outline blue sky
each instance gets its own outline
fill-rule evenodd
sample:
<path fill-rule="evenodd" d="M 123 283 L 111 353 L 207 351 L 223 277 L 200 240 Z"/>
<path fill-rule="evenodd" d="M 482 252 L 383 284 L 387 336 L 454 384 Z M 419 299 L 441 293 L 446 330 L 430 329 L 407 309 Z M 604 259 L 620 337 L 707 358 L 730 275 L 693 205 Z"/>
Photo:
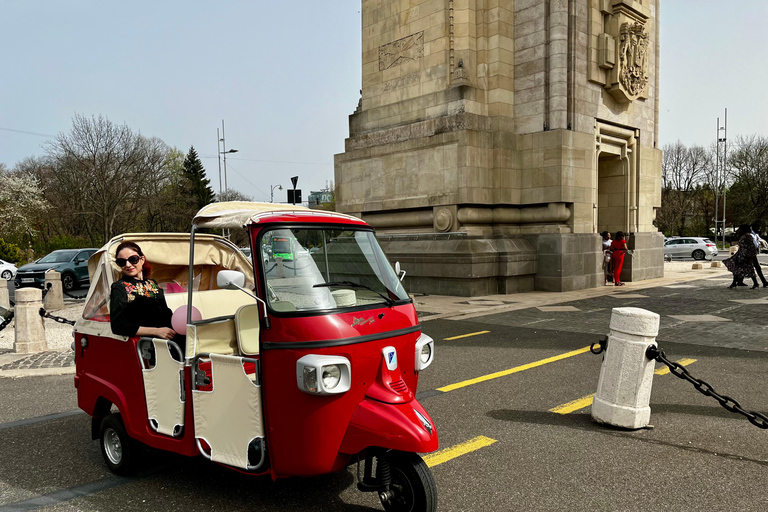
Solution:
<path fill-rule="evenodd" d="M 333 154 L 343 152 L 349 117 L 357 105 L 361 79 L 360 0 L 220 1 L 181 0 L 116 2 L 97 0 L 0 0 L 0 46 L 4 49 L 0 56 L 0 161 L 10 167 L 25 157 L 43 155 L 43 143 L 52 135 L 69 130 L 73 114 L 101 115 L 148 136 L 156 136 L 186 152 L 191 144 L 197 148 L 216 191 L 218 187 L 216 129 L 225 121 L 227 147 L 240 150 L 228 158 L 228 184 L 257 200 L 269 200 L 270 185 L 290 185 L 290 177 L 297 175 L 305 196 L 333 179 Z M 729 3 L 713 0 L 664 0 L 661 4 L 661 143 L 709 144 L 715 139 L 716 119 L 728 106 L 729 140 L 739 134 L 768 133 L 768 29 L 768 1 Z M 276 193 L 275 199 L 284 201 L 285 191 Z"/>

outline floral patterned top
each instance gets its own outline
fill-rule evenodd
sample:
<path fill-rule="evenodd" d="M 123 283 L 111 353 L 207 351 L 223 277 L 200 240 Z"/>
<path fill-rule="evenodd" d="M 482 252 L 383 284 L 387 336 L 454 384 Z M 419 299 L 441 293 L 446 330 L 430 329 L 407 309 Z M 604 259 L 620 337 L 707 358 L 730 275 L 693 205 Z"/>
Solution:
<path fill-rule="evenodd" d="M 162 288 L 152 279 L 139 280 L 124 275 L 121 279 L 112 284 L 110 296 L 110 320 L 113 333 L 125 336 L 135 336 L 140 326 L 151 327 L 171 327 L 172 312 L 167 305 Z"/>

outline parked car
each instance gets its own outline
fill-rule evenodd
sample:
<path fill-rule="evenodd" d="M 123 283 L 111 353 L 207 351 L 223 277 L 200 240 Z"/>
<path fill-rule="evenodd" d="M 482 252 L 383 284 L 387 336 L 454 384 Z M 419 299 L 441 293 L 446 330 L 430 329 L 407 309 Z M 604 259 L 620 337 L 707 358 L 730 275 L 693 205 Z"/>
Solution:
<path fill-rule="evenodd" d="M 696 237 L 679 237 L 677 238 L 671 238 L 666 241 L 664 247 L 664 252 L 665 258 L 686 258 L 690 257 L 696 260 L 711 259 L 718 254 L 717 246 L 708 238 Z"/>
<path fill-rule="evenodd" d="M 17 267 L 12 263 L 0 259 L 0 277 L 5 280 L 9 281 L 13 279 L 17 272 Z"/>
<path fill-rule="evenodd" d="M 85 249 L 66 249 L 54 251 L 33 263 L 23 265 L 17 270 L 15 281 L 17 287 L 32 286 L 43 287 L 45 283 L 45 276 L 46 272 L 54 270 L 61 274 L 62 288 L 66 291 L 71 291 L 89 282 L 87 259 L 98 249 L 92 248 Z"/>

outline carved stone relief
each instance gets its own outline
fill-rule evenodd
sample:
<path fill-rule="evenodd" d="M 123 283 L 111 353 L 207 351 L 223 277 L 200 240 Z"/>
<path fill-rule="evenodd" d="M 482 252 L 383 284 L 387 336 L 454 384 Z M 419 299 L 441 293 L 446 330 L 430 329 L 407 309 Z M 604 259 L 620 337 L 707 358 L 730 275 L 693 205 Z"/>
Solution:
<path fill-rule="evenodd" d="M 633 100 L 644 91 L 648 83 L 648 70 L 649 66 L 648 51 L 648 34 L 643 25 L 636 22 L 632 24 L 623 23 L 620 28 L 618 70 L 619 83 L 629 100 Z"/>
<path fill-rule="evenodd" d="M 388 44 L 379 47 L 379 70 L 382 71 L 396 66 L 408 61 L 416 60 L 422 57 L 424 52 L 423 35 L 423 31 L 400 39 Z"/>
<path fill-rule="evenodd" d="M 637 0 L 591 0 L 591 18 L 600 22 L 590 24 L 590 42 L 591 60 L 589 70 L 589 80 L 602 84 L 619 103 L 626 103 L 648 96 L 647 88 L 649 81 L 650 57 L 649 19 L 650 10 Z M 599 26 L 602 31 L 594 30 Z"/>

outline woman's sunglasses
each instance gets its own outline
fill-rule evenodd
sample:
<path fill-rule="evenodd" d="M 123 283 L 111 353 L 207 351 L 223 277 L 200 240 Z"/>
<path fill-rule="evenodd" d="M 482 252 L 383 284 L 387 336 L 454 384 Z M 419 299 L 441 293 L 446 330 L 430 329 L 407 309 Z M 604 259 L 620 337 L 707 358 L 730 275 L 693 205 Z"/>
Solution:
<path fill-rule="evenodd" d="M 135 265 L 140 261 L 141 257 L 137 255 L 133 255 L 128 258 L 116 258 L 115 262 L 121 268 L 126 266 L 127 262 L 129 262 L 133 265 Z"/>

